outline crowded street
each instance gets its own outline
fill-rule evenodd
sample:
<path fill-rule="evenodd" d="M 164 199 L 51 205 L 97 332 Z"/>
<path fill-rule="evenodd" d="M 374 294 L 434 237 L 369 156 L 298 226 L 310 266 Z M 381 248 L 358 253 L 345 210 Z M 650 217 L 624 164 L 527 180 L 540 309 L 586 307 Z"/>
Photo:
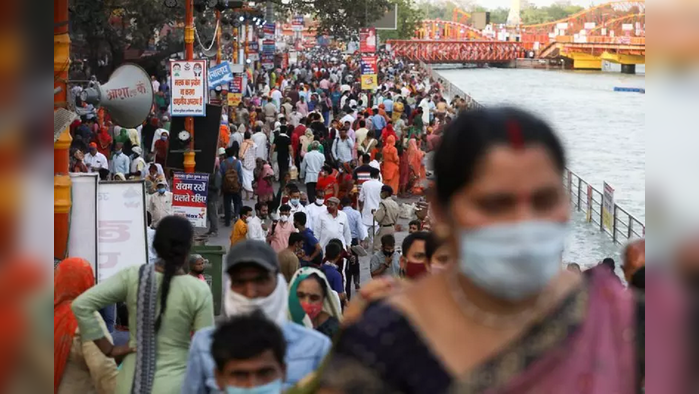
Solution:
<path fill-rule="evenodd" d="M 337 15 L 321 15 L 322 1 L 311 11 L 295 2 L 186 1 L 186 7 L 166 0 L 161 7 L 182 8 L 182 22 L 165 24 L 138 55 L 129 48 L 121 62 L 65 60 L 70 67 L 56 92 L 67 103 L 55 113 L 56 178 L 55 193 L 64 197 L 55 218 L 54 301 L 54 393 L 145 394 L 391 394 L 487 393 L 492 394 L 634 394 L 646 391 L 646 345 L 666 364 L 652 383 L 664 393 L 683 394 L 696 380 L 681 366 L 688 337 L 680 286 L 660 278 L 653 282 L 668 308 L 661 308 L 665 344 L 645 337 L 645 223 L 614 202 L 614 188 L 605 182 L 601 192 L 571 170 L 573 150 L 547 115 L 513 104 L 482 105 L 440 74 L 435 61 L 409 50 L 401 37 L 450 37 L 458 33 L 436 21 L 432 30 L 399 28 L 410 5 L 364 5 L 364 22 L 333 29 Z M 507 50 L 512 59 L 474 60 L 476 68 L 505 67 L 535 54 L 506 36 L 520 31 L 474 10 L 471 45 L 493 45 L 486 53 Z M 607 242 L 606 250 L 577 243 L 574 262 L 566 251 L 584 230 Z M 70 51 L 84 51 L 91 35 L 82 29 Z M 110 23 L 140 24 L 125 13 L 111 12 Z M 174 40 L 178 46 L 162 57 L 151 56 Z M 70 19 L 83 17 L 71 7 Z M 621 72 L 636 71 L 626 63 Z"/>

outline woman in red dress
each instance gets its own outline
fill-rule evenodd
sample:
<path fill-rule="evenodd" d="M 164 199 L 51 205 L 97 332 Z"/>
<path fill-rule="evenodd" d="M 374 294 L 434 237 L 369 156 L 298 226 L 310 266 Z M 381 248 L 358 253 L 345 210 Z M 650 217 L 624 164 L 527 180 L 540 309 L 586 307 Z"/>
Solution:
<path fill-rule="evenodd" d="M 337 178 L 339 172 L 328 165 L 325 165 L 319 176 L 317 184 L 317 188 L 325 190 L 325 202 L 331 197 L 337 197 L 339 194 L 339 184 Z"/>

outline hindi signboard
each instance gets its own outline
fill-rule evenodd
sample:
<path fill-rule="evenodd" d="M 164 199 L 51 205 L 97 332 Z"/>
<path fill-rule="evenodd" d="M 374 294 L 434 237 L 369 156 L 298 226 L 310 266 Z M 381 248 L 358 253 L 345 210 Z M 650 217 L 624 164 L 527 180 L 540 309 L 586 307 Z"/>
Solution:
<path fill-rule="evenodd" d="M 189 220 L 193 227 L 203 228 L 207 227 L 206 218 L 209 174 L 191 173 L 174 173 L 172 188 L 173 194 L 173 200 L 172 207 L 174 215 L 179 215 L 185 217 Z"/>
<path fill-rule="evenodd" d="M 272 54 L 267 54 L 263 53 L 261 56 L 261 64 L 264 69 L 269 70 L 273 69 L 274 67 L 274 55 Z"/>
<path fill-rule="evenodd" d="M 267 23 L 263 25 L 263 31 L 264 39 L 269 40 L 273 40 L 275 35 L 275 29 L 276 25 L 273 23 Z"/>
<path fill-rule="evenodd" d="M 365 53 L 375 53 L 377 46 L 377 39 L 376 32 L 375 28 L 362 28 L 359 33 L 360 41 L 360 52 Z"/>
<path fill-rule="evenodd" d="M 303 31 L 304 25 L 304 19 L 303 15 L 298 15 L 293 17 L 292 22 L 292 31 L 299 32 Z"/>
<path fill-rule="evenodd" d="M 378 85 L 378 81 L 377 74 L 378 74 L 377 57 L 375 56 L 362 56 L 360 64 L 361 76 L 361 88 L 364 90 L 371 90 L 376 89 Z"/>
<path fill-rule="evenodd" d="M 170 112 L 172 117 L 197 116 L 206 116 L 206 99 L 207 85 L 206 60 L 178 61 L 170 61 L 170 68 L 172 85 L 171 104 Z"/>
<path fill-rule="evenodd" d="M 609 185 L 608 183 L 604 182 L 603 192 L 602 211 L 602 222 L 604 227 L 612 234 L 614 230 L 614 188 Z"/>
<path fill-rule="evenodd" d="M 259 54 L 259 43 L 255 41 L 251 42 L 247 42 L 246 45 L 246 57 L 251 61 L 257 61 L 260 59 Z"/>
<path fill-rule="evenodd" d="M 98 195 L 98 246 L 99 254 L 97 276 L 98 281 L 103 281 L 127 267 L 141 265 L 148 262 L 148 248 L 146 227 L 145 185 L 143 181 L 123 181 L 119 182 L 99 182 L 97 197 Z"/>
<path fill-rule="evenodd" d="M 220 64 L 213 67 L 209 68 L 208 73 L 208 88 L 211 89 L 229 82 L 233 80 L 233 74 L 230 63 L 227 61 L 225 61 Z"/>

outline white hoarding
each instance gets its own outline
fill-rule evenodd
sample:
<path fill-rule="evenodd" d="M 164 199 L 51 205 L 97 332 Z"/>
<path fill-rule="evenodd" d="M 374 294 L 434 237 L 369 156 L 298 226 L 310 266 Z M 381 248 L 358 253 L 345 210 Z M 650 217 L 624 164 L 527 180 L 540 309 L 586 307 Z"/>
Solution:
<path fill-rule="evenodd" d="M 148 253 L 146 228 L 145 187 L 143 181 L 114 182 L 100 183 L 98 190 L 98 228 L 99 252 L 98 281 L 103 281 L 125 268 L 136 265 L 142 265 L 148 261 Z"/>
<path fill-rule="evenodd" d="M 79 257 L 88 261 L 91 265 L 96 276 L 99 276 L 99 268 L 97 267 L 98 255 L 98 229 L 97 225 L 98 217 L 98 206 L 97 202 L 98 184 L 98 174 L 94 173 L 90 174 L 75 173 L 71 173 L 71 189 L 73 205 L 70 215 L 70 223 L 68 245 L 68 257 Z"/>

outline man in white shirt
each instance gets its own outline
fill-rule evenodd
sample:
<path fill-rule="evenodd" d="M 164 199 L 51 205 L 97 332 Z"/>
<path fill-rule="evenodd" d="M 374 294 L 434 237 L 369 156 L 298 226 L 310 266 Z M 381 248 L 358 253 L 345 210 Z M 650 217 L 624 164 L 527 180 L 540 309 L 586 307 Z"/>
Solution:
<path fill-rule="evenodd" d="M 294 185 L 289 185 L 290 192 L 289 193 L 289 200 L 288 204 L 291 208 L 290 213 L 290 217 L 293 217 L 294 214 L 298 212 L 302 212 L 306 213 L 305 207 L 301 203 L 300 197 L 301 191 Z M 281 213 L 278 208 L 277 214 L 280 215 Z"/>
<path fill-rule="evenodd" d="M 348 131 L 344 128 L 340 128 L 339 133 L 340 139 L 336 138 L 332 146 L 332 153 L 336 160 L 341 163 L 348 163 L 352 161 L 353 157 L 354 142 L 348 135 Z"/>
<path fill-rule="evenodd" d="M 316 228 L 318 217 L 323 214 L 327 213 L 327 208 L 325 204 L 325 189 L 318 189 L 316 192 L 315 200 L 309 200 L 309 204 L 305 207 L 307 219 L 306 227 L 312 230 L 316 238 L 320 238 L 320 235 Z"/>
<path fill-rule="evenodd" d="M 98 172 L 102 169 L 109 169 L 109 164 L 107 158 L 101 153 L 97 151 L 97 144 L 93 142 L 89 144 L 88 153 L 84 158 L 84 163 L 88 168 L 90 172 Z"/>
<path fill-rule="evenodd" d="M 156 76 L 151 76 L 151 82 L 154 93 L 156 93 L 159 91 L 160 85 L 159 81 L 157 80 Z"/>
<path fill-rule="evenodd" d="M 151 196 L 149 203 L 148 212 L 151 212 L 153 227 L 157 227 L 159 221 L 165 217 L 173 214 L 172 207 L 173 197 L 173 193 L 167 191 L 167 184 L 164 180 L 157 183 L 157 192 Z"/>
<path fill-rule="evenodd" d="M 248 230 L 247 235 L 247 239 L 251 240 L 255 240 L 259 241 L 266 242 L 266 232 L 263 228 L 262 222 L 260 218 L 260 212 L 262 204 L 258 203 L 255 206 L 256 215 L 251 217 L 247 217 L 247 228 Z"/>
<path fill-rule="evenodd" d="M 270 94 L 271 98 L 272 101 L 277 108 L 278 111 L 280 111 L 281 106 L 282 92 L 278 89 L 274 88 Z"/>
<path fill-rule="evenodd" d="M 345 213 L 339 210 L 340 200 L 336 197 L 331 197 L 327 202 L 327 212 L 319 215 L 315 224 L 316 233 L 320 235 L 319 241 L 323 250 L 332 239 L 339 239 L 342 243 L 345 249 L 351 246 L 351 231 L 348 219 Z"/>
<path fill-rule="evenodd" d="M 359 209 L 362 215 L 362 223 L 367 227 L 367 231 L 369 235 L 369 244 L 373 245 L 373 239 L 375 232 L 373 211 L 378 210 L 381 200 L 381 190 L 383 185 L 378 178 L 378 171 L 371 173 L 371 179 L 363 183 L 359 195 Z"/>
<path fill-rule="evenodd" d="M 351 114 L 347 114 L 340 119 L 340 122 L 343 126 L 346 122 L 350 122 L 350 124 L 353 124 L 355 120 L 355 119 Z"/>
<path fill-rule="evenodd" d="M 325 155 L 319 152 L 319 147 L 320 145 L 318 141 L 313 141 L 309 146 L 309 150 L 305 155 L 301 164 L 300 173 L 301 178 L 303 179 L 306 186 L 307 194 L 309 202 L 315 201 L 316 197 L 316 188 L 319 174 L 325 162 Z"/>
<path fill-rule="evenodd" d="M 146 173 L 146 163 L 142 156 L 142 149 L 138 146 L 132 148 L 133 156 L 130 167 L 130 175 L 136 177 L 136 179 L 145 179 Z"/>
<path fill-rule="evenodd" d="M 251 137 L 253 141 L 257 146 L 256 153 L 256 158 L 260 158 L 266 161 L 269 160 L 268 145 L 268 139 L 266 134 L 262 131 L 262 127 L 256 125 L 255 129 L 255 133 Z"/>

